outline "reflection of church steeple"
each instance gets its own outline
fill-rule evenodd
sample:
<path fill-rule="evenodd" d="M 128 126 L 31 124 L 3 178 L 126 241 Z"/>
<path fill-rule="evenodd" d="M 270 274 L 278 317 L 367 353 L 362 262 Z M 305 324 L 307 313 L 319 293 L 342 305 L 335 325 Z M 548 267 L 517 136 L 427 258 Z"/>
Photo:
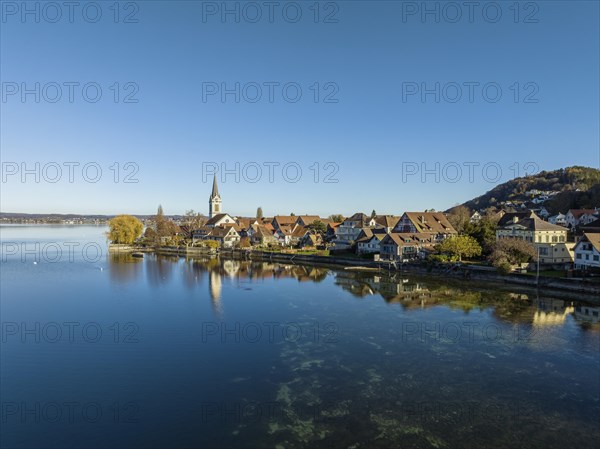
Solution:
<path fill-rule="evenodd" d="M 209 201 L 209 219 L 216 215 L 222 213 L 222 202 L 221 197 L 218 190 L 216 175 L 214 175 L 213 182 L 212 192 Z"/>
<path fill-rule="evenodd" d="M 209 276 L 209 291 L 211 299 L 211 302 L 214 312 L 218 314 L 221 312 L 221 292 L 222 286 L 220 273 L 216 270 L 211 270 Z"/>

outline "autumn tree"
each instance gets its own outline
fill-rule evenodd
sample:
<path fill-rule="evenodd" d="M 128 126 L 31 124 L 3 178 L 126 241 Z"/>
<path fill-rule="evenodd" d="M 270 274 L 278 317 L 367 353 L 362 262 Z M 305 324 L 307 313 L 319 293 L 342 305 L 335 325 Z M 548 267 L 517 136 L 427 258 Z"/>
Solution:
<path fill-rule="evenodd" d="M 339 214 L 333 214 L 328 217 L 329 219 L 330 220 L 335 223 L 339 223 L 343 221 L 344 219 L 343 215 Z"/>
<path fill-rule="evenodd" d="M 504 238 L 498 240 L 495 244 L 491 253 L 488 259 L 499 271 L 506 273 L 511 271 L 514 267 L 523 263 L 527 263 L 535 260 L 537 256 L 537 252 L 534 245 L 522 239 L 514 238 Z"/>
<path fill-rule="evenodd" d="M 467 207 L 461 205 L 455 207 L 451 209 L 448 215 L 448 220 L 459 234 L 463 234 L 466 228 L 470 222 L 471 212 Z"/>
<path fill-rule="evenodd" d="M 138 218 L 130 215 L 119 215 L 109 221 L 109 228 L 108 237 L 111 242 L 117 244 L 131 244 L 141 236 L 143 231 L 144 225 Z"/>
<path fill-rule="evenodd" d="M 469 258 L 480 256 L 482 249 L 478 242 L 472 237 L 464 235 L 462 236 L 454 236 L 444 240 L 444 241 L 437 245 L 438 251 L 443 254 L 447 254 L 452 261 L 462 261 L 462 257 Z"/>

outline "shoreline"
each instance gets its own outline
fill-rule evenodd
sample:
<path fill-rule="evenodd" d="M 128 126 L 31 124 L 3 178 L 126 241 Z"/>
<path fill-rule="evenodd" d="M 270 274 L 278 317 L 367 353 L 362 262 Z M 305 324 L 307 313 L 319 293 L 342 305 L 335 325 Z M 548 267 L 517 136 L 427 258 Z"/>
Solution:
<path fill-rule="evenodd" d="M 109 252 L 135 252 L 154 253 L 158 255 L 177 256 L 223 257 L 241 260 L 247 260 L 266 261 L 337 268 L 341 268 L 353 273 L 380 273 L 392 274 L 403 273 L 435 279 L 443 278 L 472 283 L 490 283 L 502 286 L 513 286 L 536 291 L 545 294 L 552 294 L 558 291 L 565 293 L 579 294 L 589 296 L 596 302 L 600 302 L 600 283 L 594 284 L 583 280 L 540 276 L 537 284 L 535 276 L 515 273 L 504 275 L 498 273 L 493 269 L 477 266 L 464 265 L 456 266 L 437 266 L 429 267 L 423 264 L 405 263 L 398 268 L 393 268 L 389 262 L 328 256 L 293 254 L 251 250 L 238 250 L 230 249 L 217 251 L 204 248 L 164 247 L 158 248 L 123 246 L 110 245 Z"/>

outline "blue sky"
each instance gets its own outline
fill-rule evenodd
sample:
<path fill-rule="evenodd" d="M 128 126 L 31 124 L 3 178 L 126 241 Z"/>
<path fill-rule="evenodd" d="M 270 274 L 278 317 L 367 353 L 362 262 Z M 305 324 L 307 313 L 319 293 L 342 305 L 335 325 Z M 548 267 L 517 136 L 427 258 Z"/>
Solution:
<path fill-rule="evenodd" d="M 494 3 L 499 9 L 475 7 L 472 18 L 464 5 L 457 20 L 456 3 L 428 2 L 428 7 L 441 13 L 422 16 L 422 2 L 360 1 L 320 2 L 315 24 L 315 2 L 277 2 L 271 21 L 265 3 L 228 2 L 228 8 L 241 10 L 237 22 L 234 14 L 221 15 L 221 2 L 120 2 L 118 18 L 112 2 L 98 2 L 102 16 L 94 23 L 95 7 L 74 9 L 72 19 L 64 5 L 56 22 L 57 9 L 45 2 L 28 2 L 29 9 L 41 11 L 23 16 L 21 2 L 2 2 L 0 73 L 2 88 L 0 144 L 3 167 L 0 210 L 7 212 L 112 213 L 153 213 L 160 202 L 169 215 L 192 209 L 207 213 L 212 178 L 208 169 L 216 164 L 238 173 L 219 178 L 224 210 L 235 215 L 253 215 L 259 205 L 267 215 L 280 214 L 377 212 L 399 214 L 407 210 L 444 209 L 477 196 L 518 174 L 575 165 L 600 167 L 599 121 L 599 2 L 555 1 Z M 239 82 L 239 103 L 232 92 L 223 98 L 214 88 L 234 90 Z M 22 97 L 23 88 L 35 92 L 39 82 L 39 103 L 32 92 Z M 70 183 L 67 163 L 76 163 Z M 263 16 L 253 24 L 257 4 Z M 98 85 L 103 97 L 92 103 Z M 73 102 L 69 101 L 69 82 L 73 83 Z M 268 163 L 273 167 L 273 182 L 269 182 Z M 33 171 L 22 179 L 23 167 Z M 294 102 L 298 86 L 303 95 Z M 258 85 L 263 95 L 256 102 Z M 126 16 L 138 23 L 124 23 Z M 298 10 L 303 16 L 294 23 Z"/>

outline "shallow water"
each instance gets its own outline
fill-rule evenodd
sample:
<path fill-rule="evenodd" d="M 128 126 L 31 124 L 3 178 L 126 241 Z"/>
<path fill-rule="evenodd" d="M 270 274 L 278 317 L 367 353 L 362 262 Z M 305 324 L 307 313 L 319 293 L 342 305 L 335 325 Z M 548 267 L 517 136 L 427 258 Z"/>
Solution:
<path fill-rule="evenodd" d="M 143 259 L 107 255 L 102 226 L 1 226 L 2 250 L 0 312 L 2 327 L 0 387 L 2 406 L 0 441 L 1 447 L 44 447 L 161 448 L 165 447 L 396 448 L 596 448 L 600 437 L 600 307 L 567 299 L 456 283 L 439 278 L 387 277 L 291 265 L 147 256 Z"/>

